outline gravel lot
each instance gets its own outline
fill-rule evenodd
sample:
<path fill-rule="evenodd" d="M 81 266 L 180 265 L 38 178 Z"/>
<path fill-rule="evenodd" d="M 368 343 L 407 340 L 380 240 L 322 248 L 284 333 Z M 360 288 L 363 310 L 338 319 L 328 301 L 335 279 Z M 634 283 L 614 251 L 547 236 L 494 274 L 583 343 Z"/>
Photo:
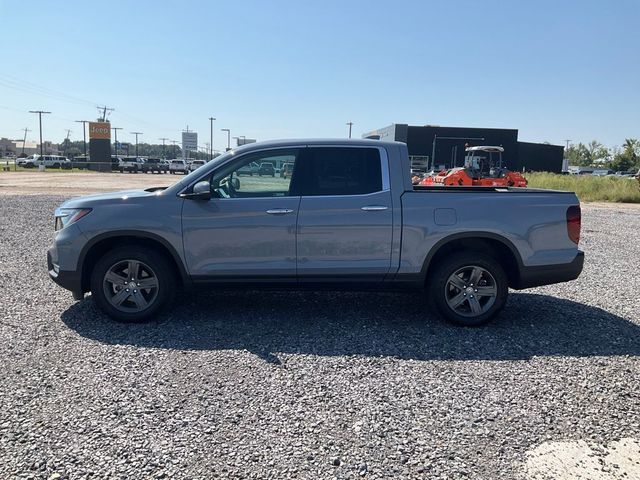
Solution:
<path fill-rule="evenodd" d="M 52 237 L 52 211 L 63 197 L 4 195 L 0 199 L 0 479 L 9 478 L 425 478 L 478 479 L 571 478 L 549 462 L 547 472 L 534 459 L 547 454 L 548 446 L 581 445 L 589 448 L 591 478 L 634 478 L 640 467 L 640 365 L 640 296 L 638 243 L 640 208 L 584 206 L 582 247 L 588 256 L 585 271 L 578 281 L 513 294 L 500 319 L 484 329 L 455 328 L 428 314 L 418 295 L 334 293 L 207 293 L 183 295 L 174 311 L 145 326 L 114 324 L 94 308 L 90 298 L 76 304 L 69 293 L 52 285 L 45 271 L 45 254 Z M 628 446 L 627 461 L 607 461 L 622 438 Z"/>

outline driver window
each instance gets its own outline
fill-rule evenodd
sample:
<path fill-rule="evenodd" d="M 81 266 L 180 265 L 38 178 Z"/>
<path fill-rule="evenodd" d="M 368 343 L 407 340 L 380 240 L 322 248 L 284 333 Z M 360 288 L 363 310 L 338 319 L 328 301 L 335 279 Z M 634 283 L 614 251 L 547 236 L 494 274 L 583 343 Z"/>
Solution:
<path fill-rule="evenodd" d="M 211 189 L 221 198 L 244 198 L 288 196 L 292 175 L 296 161 L 299 155 L 299 149 L 281 149 L 260 152 L 245 155 L 215 173 L 211 181 Z"/>

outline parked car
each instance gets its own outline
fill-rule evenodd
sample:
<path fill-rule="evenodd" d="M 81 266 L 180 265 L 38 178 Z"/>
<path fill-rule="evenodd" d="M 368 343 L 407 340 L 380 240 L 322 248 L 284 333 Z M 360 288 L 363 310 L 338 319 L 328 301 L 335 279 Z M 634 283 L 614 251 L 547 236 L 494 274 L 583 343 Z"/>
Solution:
<path fill-rule="evenodd" d="M 71 163 L 69 159 L 63 156 L 55 155 L 42 155 L 34 154 L 17 160 L 17 166 L 21 166 L 25 168 L 34 168 L 39 166 L 43 166 L 47 168 L 63 168 Z"/>
<path fill-rule="evenodd" d="M 83 156 L 78 156 L 74 157 L 71 163 L 72 168 L 84 169 L 88 169 L 90 161 L 90 157 L 82 155 Z"/>
<path fill-rule="evenodd" d="M 164 173 L 168 170 L 159 158 L 147 158 L 144 165 L 143 170 L 145 173 L 149 172 L 153 173 L 155 172 L 160 173 Z"/>
<path fill-rule="evenodd" d="M 111 157 L 111 170 L 116 171 L 120 170 L 119 169 L 121 158 L 121 157 L 113 155 Z"/>
<path fill-rule="evenodd" d="M 172 174 L 178 173 L 176 172 L 184 173 L 184 174 L 188 173 L 188 167 L 185 161 L 183 160 L 178 159 L 170 160 L 169 171 Z"/>
<path fill-rule="evenodd" d="M 125 172 L 131 172 L 136 173 L 144 171 L 145 161 L 140 157 L 130 156 L 122 157 L 119 163 L 119 170 L 121 173 Z"/>
<path fill-rule="evenodd" d="M 259 176 L 270 176 L 274 177 L 275 175 L 275 169 L 272 163 L 268 162 L 263 162 L 262 164 L 261 162 L 258 172 Z"/>
<path fill-rule="evenodd" d="M 245 165 L 235 173 L 238 175 L 246 175 L 253 176 L 254 174 L 258 174 L 260 167 L 259 163 L 253 162 L 248 163 L 250 164 Z"/>
<path fill-rule="evenodd" d="M 189 172 L 192 172 L 206 164 L 206 162 L 202 160 L 193 160 L 193 161 L 189 163 L 188 168 Z"/>
<path fill-rule="evenodd" d="M 440 314 L 452 322 L 468 326 L 484 324 L 499 313 L 506 303 L 509 288 L 521 289 L 577 279 L 583 267 L 584 255 L 578 248 L 581 220 L 579 201 L 575 193 L 525 188 L 412 186 L 407 145 L 375 140 L 316 140 L 253 143 L 223 155 L 169 187 L 80 197 L 66 201 L 55 212 L 55 238 L 46 258 L 50 277 L 80 300 L 90 290 L 93 301 L 112 318 L 122 321 L 137 321 L 152 318 L 171 303 L 179 287 L 265 284 L 271 288 L 394 290 L 407 289 L 424 292 L 424 312 L 432 302 Z M 256 182 L 237 190 L 232 181 L 238 171 L 251 162 L 265 163 L 289 155 L 297 172 L 290 182 Z"/>

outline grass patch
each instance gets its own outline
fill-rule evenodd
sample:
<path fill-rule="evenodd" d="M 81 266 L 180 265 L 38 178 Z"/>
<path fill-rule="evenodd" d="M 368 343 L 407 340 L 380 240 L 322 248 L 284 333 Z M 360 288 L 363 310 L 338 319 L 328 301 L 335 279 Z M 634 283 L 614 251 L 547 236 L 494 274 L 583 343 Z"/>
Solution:
<path fill-rule="evenodd" d="M 614 176 L 601 177 L 586 175 L 562 175 L 550 173 L 527 173 L 528 186 L 534 188 L 541 188 L 558 190 L 573 191 L 581 201 L 617 202 L 622 203 L 640 203 L 640 187 L 636 178 L 612 177 Z"/>

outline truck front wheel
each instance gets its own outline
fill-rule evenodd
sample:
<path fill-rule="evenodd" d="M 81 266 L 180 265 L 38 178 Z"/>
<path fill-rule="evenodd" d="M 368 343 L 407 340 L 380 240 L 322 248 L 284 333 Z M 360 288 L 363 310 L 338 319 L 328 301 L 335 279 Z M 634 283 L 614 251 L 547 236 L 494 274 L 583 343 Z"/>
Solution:
<path fill-rule="evenodd" d="M 451 322 L 464 326 L 478 326 L 487 323 L 504 307 L 508 294 L 508 278 L 499 262 L 492 257 L 481 253 L 471 252 L 462 252 L 450 256 L 438 264 L 428 280 L 428 292 L 441 315 Z"/>
<path fill-rule="evenodd" d="M 135 246 L 125 246 L 111 251 L 104 255 L 96 264 L 92 271 L 90 281 L 92 297 L 97 306 L 112 318 L 119 321 L 130 322 L 142 321 L 151 319 L 162 309 L 170 304 L 174 296 L 177 285 L 174 271 L 162 255 L 155 251 Z"/>

